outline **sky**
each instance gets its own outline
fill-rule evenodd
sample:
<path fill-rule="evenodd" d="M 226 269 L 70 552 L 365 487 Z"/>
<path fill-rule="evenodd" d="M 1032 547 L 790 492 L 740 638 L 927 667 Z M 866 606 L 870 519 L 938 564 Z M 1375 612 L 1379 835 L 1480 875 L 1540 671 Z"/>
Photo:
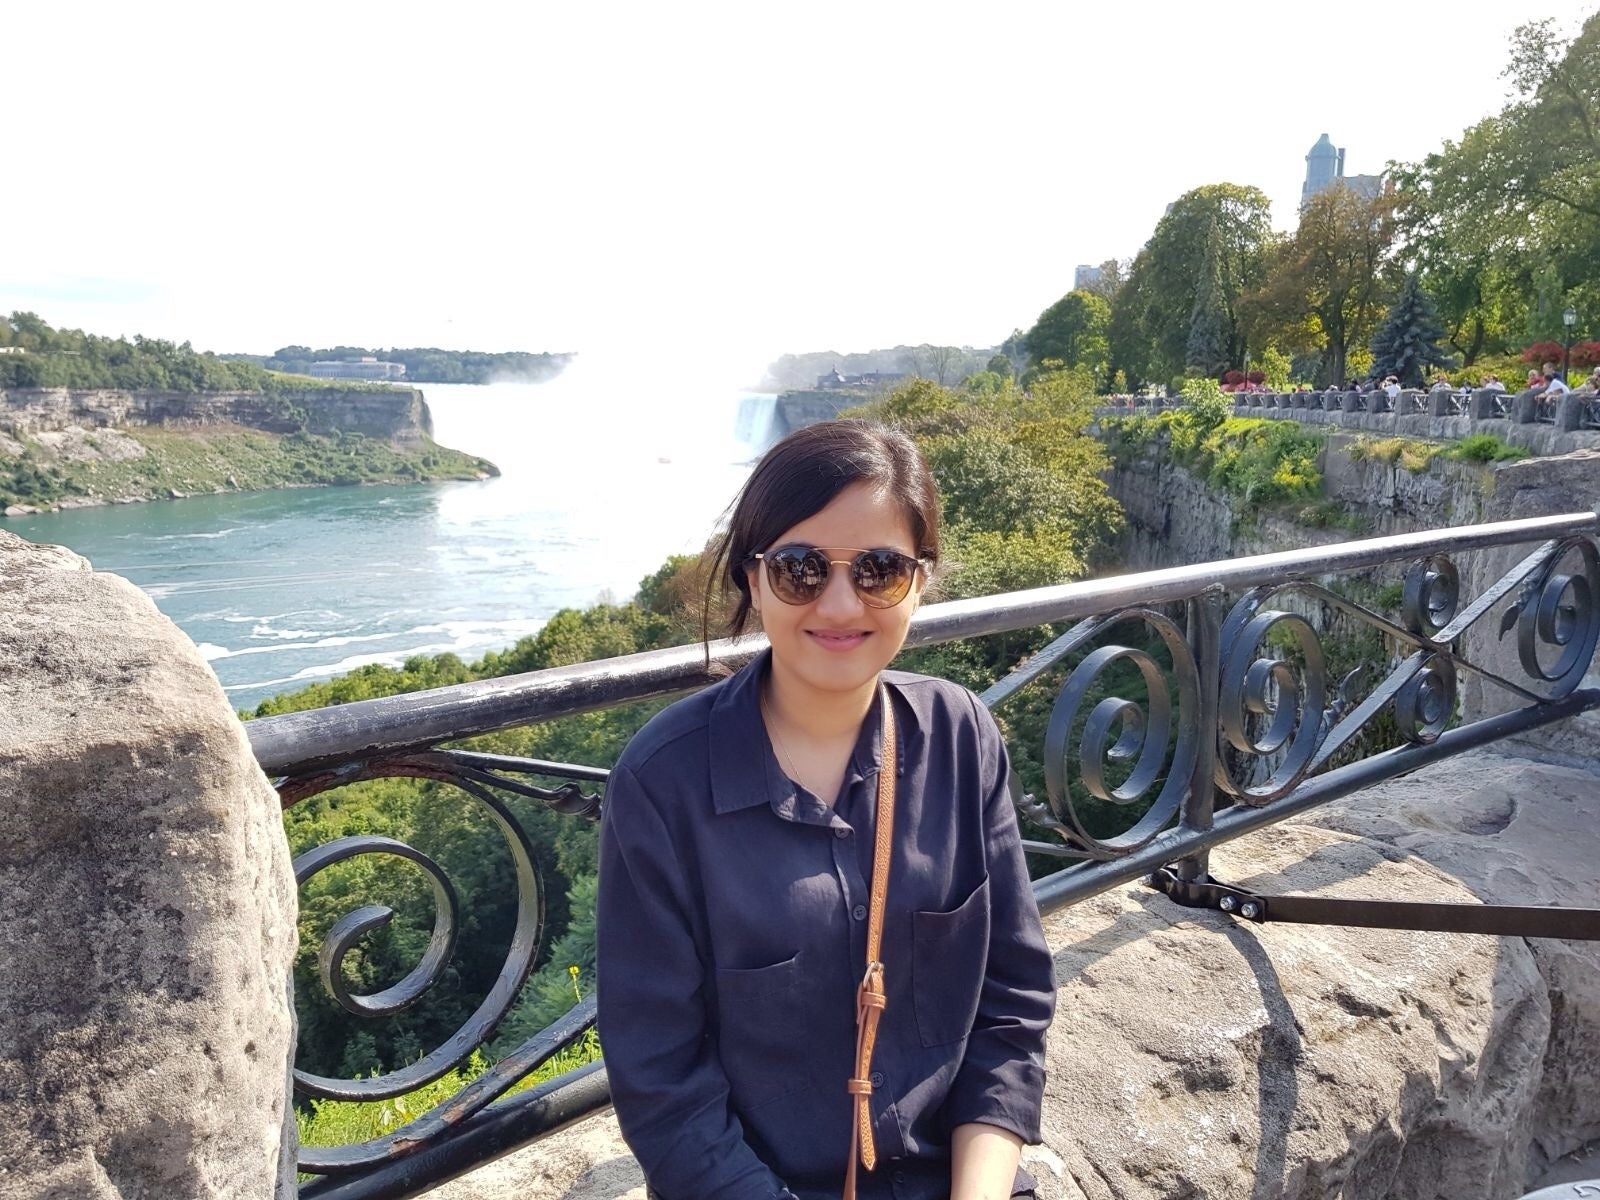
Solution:
<path fill-rule="evenodd" d="M 1572 32 L 1596 0 L 1349 0 L 1336 7 L 1257 0 L 1093 4 L 1008 2 L 522 3 L 77 3 L 54 0 L 7 6 L 0 94 L 9 115 L 0 149 L 0 312 L 31 309 L 55 325 L 191 341 L 199 349 L 266 353 L 285 343 L 577 351 L 651 369 L 753 379 L 781 351 L 860 350 L 903 343 L 995 344 L 1072 287 L 1074 265 L 1135 254 L 1170 201 L 1191 187 L 1224 180 L 1262 187 L 1282 228 L 1292 225 L 1309 148 L 1326 131 L 1356 174 L 1419 158 L 1505 103 L 1504 48 L 1515 25 L 1548 16 Z"/>

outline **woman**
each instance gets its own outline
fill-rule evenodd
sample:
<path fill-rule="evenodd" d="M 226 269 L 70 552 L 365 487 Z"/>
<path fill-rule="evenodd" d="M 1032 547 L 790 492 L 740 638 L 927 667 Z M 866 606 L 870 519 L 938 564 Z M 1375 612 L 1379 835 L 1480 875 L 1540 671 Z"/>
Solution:
<path fill-rule="evenodd" d="M 969 691 L 937 679 L 883 670 L 900 649 L 939 552 L 938 498 L 926 467 L 907 436 L 863 421 L 833 421 L 801 429 L 778 444 L 759 462 L 736 503 L 712 569 L 734 599 L 731 634 L 758 619 L 772 647 L 739 672 L 657 715 L 629 744 L 608 782 L 600 845 L 598 960 L 599 1027 L 616 1115 L 654 1194 L 663 1200 L 834 1199 L 842 1192 L 860 1094 L 868 1116 L 856 1184 L 860 1197 L 972 1200 L 1032 1195 L 1032 1180 L 1017 1167 L 1021 1144 L 1040 1140 L 1044 1034 L 1055 1005 L 1051 965 L 1025 869 L 1002 742 L 991 716 Z M 857 998 L 867 961 L 885 733 L 892 729 L 895 767 L 881 955 L 885 997 L 867 1078 L 845 1090 L 857 1070 Z"/>

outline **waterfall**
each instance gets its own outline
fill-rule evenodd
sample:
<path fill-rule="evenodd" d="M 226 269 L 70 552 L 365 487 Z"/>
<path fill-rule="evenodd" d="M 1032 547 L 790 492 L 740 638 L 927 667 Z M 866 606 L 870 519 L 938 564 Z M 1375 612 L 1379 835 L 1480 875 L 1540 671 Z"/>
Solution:
<path fill-rule="evenodd" d="M 748 394 L 741 397 L 735 419 L 734 435 L 737 441 L 755 454 L 763 453 L 775 440 L 773 428 L 775 422 L 777 397 L 772 394 Z"/>

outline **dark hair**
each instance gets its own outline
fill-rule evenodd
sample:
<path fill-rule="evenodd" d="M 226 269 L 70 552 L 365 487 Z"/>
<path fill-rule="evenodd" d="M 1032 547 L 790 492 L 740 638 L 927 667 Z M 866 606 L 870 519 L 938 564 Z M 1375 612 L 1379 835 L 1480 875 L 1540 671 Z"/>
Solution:
<path fill-rule="evenodd" d="M 880 424 L 858 419 L 837 419 L 802 427 L 778 442 L 761 458 L 732 505 L 726 529 L 713 542 L 702 631 L 709 643 L 713 608 L 719 593 L 737 598 L 725 630 L 729 637 L 743 634 L 753 607 L 747 568 L 752 555 L 766 550 L 787 530 L 819 512 L 849 486 L 868 482 L 892 496 L 903 506 L 914 541 L 914 554 L 932 564 L 940 558 L 940 504 L 934 481 L 915 443 L 903 432 Z"/>

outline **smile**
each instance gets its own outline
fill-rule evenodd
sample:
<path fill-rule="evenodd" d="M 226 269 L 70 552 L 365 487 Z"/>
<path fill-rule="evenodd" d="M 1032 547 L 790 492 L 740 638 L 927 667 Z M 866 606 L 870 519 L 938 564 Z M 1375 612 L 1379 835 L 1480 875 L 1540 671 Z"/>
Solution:
<path fill-rule="evenodd" d="M 824 649 L 837 652 L 852 650 L 862 644 L 870 634 L 864 631 L 843 631 L 807 630 L 807 635 Z"/>

